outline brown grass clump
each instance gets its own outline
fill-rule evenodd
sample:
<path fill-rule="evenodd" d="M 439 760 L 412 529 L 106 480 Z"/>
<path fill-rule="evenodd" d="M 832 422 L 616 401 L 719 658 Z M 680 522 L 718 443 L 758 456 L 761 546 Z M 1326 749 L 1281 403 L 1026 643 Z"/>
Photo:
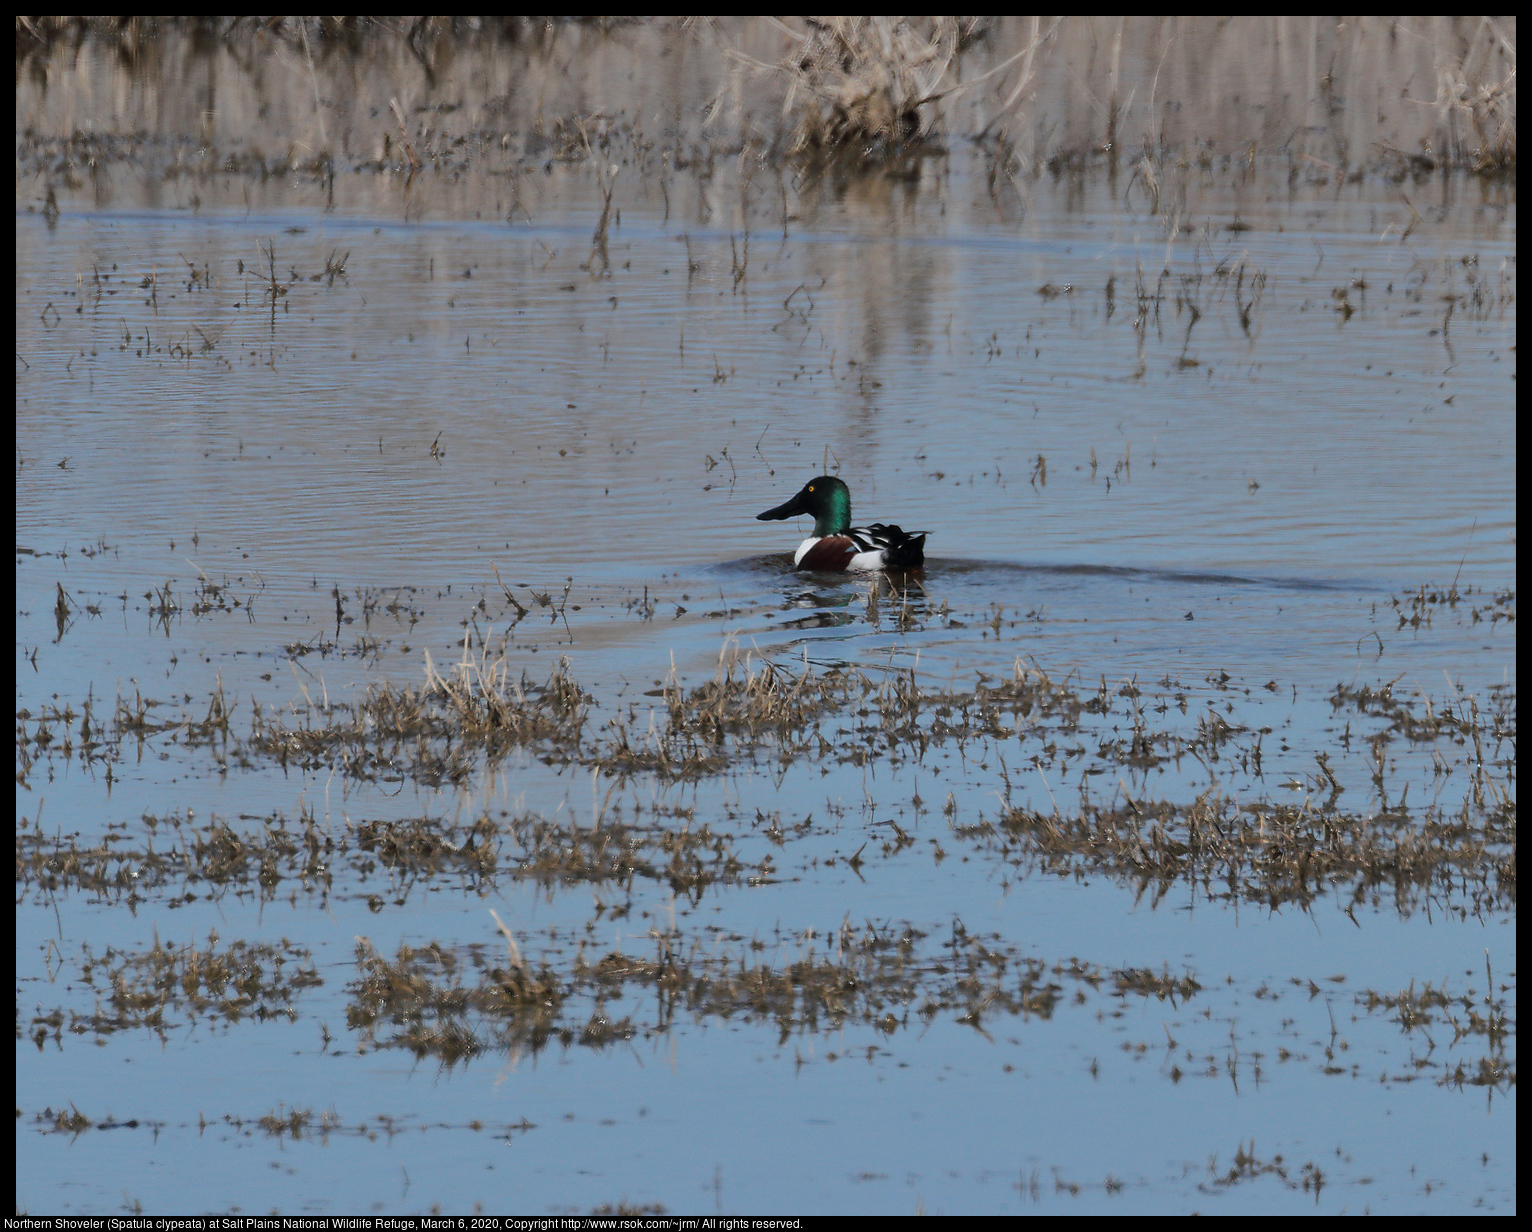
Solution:
<path fill-rule="evenodd" d="M 1512 908 L 1515 901 L 1514 804 L 1508 801 L 1479 820 L 1467 805 L 1454 814 L 1432 807 L 1415 813 L 1399 807 L 1362 814 L 1302 804 L 1244 803 L 1211 790 L 1189 805 L 1144 800 L 1103 807 L 1084 805 L 1075 813 L 1017 808 L 1007 810 L 987 838 L 997 839 L 1010 859 L 1061 877 L 1088 871 L 1105 873 L 1159 900 L 1175 884 L 1190 884 L 1211 899 L 1253 902 L 1276 910 L 1290 904 L 1306 910 L 1330 893 L 1353 909 L 1364 904 L 1379 906 L 1388 895 L 1402 915 L 1428 904 L 1464 917 Z"/>
<path fill-rule="evenodd" d="M 1485 17 L 1460 62 L 1438 66 L 1435 104 L 1447 133 L 1451 165 L 1465 167 L 1478 174 L 1514 173 L 1516 157 L 1516 46 L 1492 19 Z"/>
<path fill-rule="evenodd" d="M 464 658 L 445 674 L 438 671 L 427 652 L 425 696 L 441 702 L 467 733 L 485 736 L 492 734 L 522 744 L 559 736 L 578 735 L 591 699 L 570 676 L 568 659 L 560 659 L 545 686 L 534 687 L 524 678 L 513 678 L 508 660 L 503 654 L 494 659 L 483 653 L 476 663 L 470 655 L 465 641 Z"/>
<path fill-rule="evenodd" d="M 936 121 L 935 104 L 949 91 L 949 73 L 960 50 L 979 33 L 979 18 L 856 16 L 806 19 L 803 32 L 781 26 L 795 41 L 777 69 L 788 81 L 783 115 L 797 114 L 790 152 L 832 153 L 854 146 L 889 151 L 927 137 Z"/>
<path fill-rule="evenodd" d="M 234 942 L 220 949 L 218 933 L 210 932 L 205 947 L 161 942 L 157 934 L 151 950 L 125 953 L 110 946 L 99 956 L 83 945 L 78 969 L 81 985 L 97 995 L 93 1013 L 72 1012 L 66 1029 L 61 1010 L 34 1017 L 32 1037 L 38 1047 L 67 1029 L 71 1033 L 105 1035 L 132 1029 L 147 1029 L 161 1036 L 197 1023 L 228 1026 L 243 1020 L 297 1019 L 293 1002 L 306 990 L 322 983 L 308 950 L 285 940 L 277 944 Z"/>
<path fill-rule="evenodd" d="M 437 943 L 418 949 L 402 945 L 392 962 L 382 957 L 367 938 L 358 938 L 356 953 L 359 979 L 349 987 L 348 1026 L 375 1047 L 404 1047 L 421 1057 L 431 1055 L 447 1066 L 493 1048 L 516 1054 L 538 1051 L 550 1036 L 566 994 L 558 977 L 546 967 L 535 970 L 523 961 L 513 936 L 496 914 L 495 918 L 508 944 L 508 966 L 485 971 L 476 985 L 465 985 L 458 977 L 458 957 Z M 397 1029 L 380 1039 L 377 1030 L 386 1023 Z"/>

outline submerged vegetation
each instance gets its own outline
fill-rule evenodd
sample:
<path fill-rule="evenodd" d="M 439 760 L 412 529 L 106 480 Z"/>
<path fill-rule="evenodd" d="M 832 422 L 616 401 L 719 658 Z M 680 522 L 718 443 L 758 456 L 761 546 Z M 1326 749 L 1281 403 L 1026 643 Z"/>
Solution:
<path fill-rule="evenodd" d="M 92 720 L 92 704 L 17 715 L 21 780 L 72 760 L 104 771 L 165 741 L 210 750 L 220 765 L 328 771 L 357 782 L 464 786 L 514 754 L 591 770 L 610 785 L 588 826 L 531 815 L 485 815 L 466 826 L 430 819 L 353 822 L 339 835 L 312 817 L 264 819 L 253 833 L 179 818 L 145 819 L 178 835 L 169 852 L 135 851 L 119 842 L 82 850 L 71 837 L 45 835 L 40 819 L 17 832 L 18 883 L 50 893 L 82 890 L 115 898 L 179 882 L 274 896 L 286 881 L 328 894 L 338 865 L 348 861 L 363 879 L 380 864 L 400 886 L 447 873 L 481 886 L 503 876 L 630 889 L 635 878 L 651 879 L 694 901 L 711 887 L 772 880 L 789 851 L 779 817 L 761 813 L 741 831 L 719 832 L 692 817 L 624 822 L 610 799 L 630 779 L 683 784 L 760 769 L 780 779 L 799 762 L 822 766 L 917 768 L 944 754 L 989 768 L 1004 787 L 998 814 L 964 821 L 949 807 L 941 841 L 967 843 L 1005 866 L 1062 877 L 1101 872 L 1157 899 L 1178 884 L 1210 898 L 1306 908 L 1332 894 L 1350 909 L 1387 900 L 1403 914 L 1427 907 L 1476 916 L 1515 904 L 1515 689 L 1435 700 L 1395 685 L 1335 687 L 1333 745 L 1313 750 L 1311 773 L 1281 787 L 1302 792 L 1301 802 L 1270 798 L 1263 762 L 1272 728 L 1232 704 L 1242 691 L 1225 676 L 1191 688 L 1167 677 L 1156 685 L 1058 680 L 1019 659 L 1009 679 L 978 678 L 971 686 L 931 687 L 911 672 L 787 666 L 726 645 L 714 678 L 688 688 L 673 676 L 645 699 L 604 711 L 560 662 L 542 685 L 512 674 L 507 659 L 468 655 L 446 676 L 429 664 L 424 687 L 373 684 L 358 701 L 295 705 L 285 716 L 251 705 L 247 730 L 235 729 L 236 705 L 219 692 L 195 711 L 152 719 L 144 701 L 119 699 L 111 720 Z M 1049 807 L 1012 801 L 1023 768 L 1041 779 Z M 1427 780 L 1391 781 L 1398 747 L 1431 770 Z M 916 841 L 892 821 L 886 857 Z M 1073 776 L 1079 803 L 1062 809 L 1053 792 Z M 1341 797 L 1367 783 L 1368 806 L 1347 808 Z M 1165 798 L 1163 783 L 1181 784 L 1191 799 Z"/>
<path fill-rule="evenodd" d="M 516 1059 L 552 1045 L 598 1049 L 668 1033 L 680 1022 L 739 1021 L 771 1025 L 780 1044 L 836 1035 L 852 1023 L 873 1028 L 884 1041 L 942 1018 L 986 1035 L 1016 1020 L 1075 1012 L 1122 1014 L 1127 1003 L 1157 1000 L 1179 1008 L 1198 999 L 1203 987 L 1189 972 L 1102 968 L 1073 957 L 1046 960 L 1016 948 L 1003 937 L 974 935 L 956 918 L 948 935 L 936 939 L 908 926 L 846 921 L 830 934 L 746 938 L 735 934 L 689 937 L 675 927 L 651 929 L 649 953 L 589 950 L 589 932 L 553 941 L 535 967 L 496 913 L 506 952 L 478 943 L 461 952 L 442 945 L 404 946 L 389 960 L 363 937 L 356 944 L 354 978 L 346 985 L 346 1024 L 363 1050 L 398 1047 L 448 1068 L 487 1053 Z M 244 1018 L 297 1020 L 295 999 L 324 983 L 305 950 L 288 944 L 220 949 L 214 933 L 203 948 L 156 943 L 149 952 L 58 955 L 86 986 L 109 993 L 92 1014 L 38 1006 L 27 1030 L 36 1047 L 61 1046 L 64 1034 L 102 1036 L 141 1027 L 159 1035 L 205 1022 L 227 1026 Z M 1442 1086 L 1489 1086 L 1504 1091 L 1515 1083 L 1510 1006 L 1487 970 L 1488 987 L 1452 992 L 1438 987 L 1355 994 L 1359 1010 L 1394 1016 L 1406 1032 L 1425 1031 L 1443 1018 L 1455 1034 L 1444 1055 L 1423 1064 Z M 1175 1080 L 1197 1060 L 1172 1040 L 1165 1064 Z M 1314 998 L 1319 988 L 1296 979 L 1286 992 L 1266 988 L 1264 999 Z M 54 1128 L 76 1133 L 92 1126 L 77 1109 Z M 1219 1065 L 1202 1063 L 1201 1077 L 1219 1077 Z M 1483 1053 L 1464 1057 L 1462 1043 Z"/>

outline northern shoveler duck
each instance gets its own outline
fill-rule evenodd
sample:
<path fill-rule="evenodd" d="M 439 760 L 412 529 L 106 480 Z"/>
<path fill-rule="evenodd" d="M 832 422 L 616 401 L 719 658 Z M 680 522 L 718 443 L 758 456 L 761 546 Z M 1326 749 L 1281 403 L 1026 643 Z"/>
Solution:
<path fill-rule="evenodd" d="M 850 494 L 846 483 L 834 476 L 820 476 L 808 482 L 796 495 L 783 504 L 757 515 L 758 520 L 781 520 L 805 513 L 815 517 L 813 533 L 798 547 L 794 555 L 795 567 L 804 570 L 843 571 L 874 571 L 886 569 L 921 569 L 926 532 L 907 535 L 899 526 L 875 523 L 863 528 L 852 528 Z"/>

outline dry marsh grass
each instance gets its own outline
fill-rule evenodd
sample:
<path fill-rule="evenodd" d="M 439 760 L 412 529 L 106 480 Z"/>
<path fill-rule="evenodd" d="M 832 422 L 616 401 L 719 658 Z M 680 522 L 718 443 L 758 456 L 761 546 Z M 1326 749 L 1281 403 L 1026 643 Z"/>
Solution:
<path fill-rule="evenodd" d="M 1265 791 L 1262 729 L 1215 700 L 1245 693 L 1226 673 L 1210 676 L 1196 699 L 1174 681 L 1093 683 L 1017 662 L 1009 674 L 935 687 L 911 670 L 876 672 L 765 660 L 726 641 L 713 676 L 689 687 L 674 673 L 640 701 L 601 706 L 561 661 L 539 685 L 484 651 L 417 687 L 379 686 L 352 705 L 312 698 L 284 713 L 244 712 L 221 691 L 179 716 L 141 696 L 120 700 L 111 719 L 65 704 L 17 722 L 34 773 L 74 764 L 104 773 L 125 756 L 156 756 L 170 741 L 201 750 L 231 767 L 295 757 L 361 781 L 434 782 L 448 765 L 466 781 L 513 747 L 592 772 L 590 820 L 566 814 L 347 819 L 144 817 L 144 840 L 117 833 L 91 843 L 23 818 L 17 832 L 17 893 L 45 904 L 77 893 L 110 903 L 346 894 L 378 912 L 438 890 L 493 894 L 503 881 L 530 880 L 548 894 L 580 886 L 596 896 L 584 924 L 517 934 L 495 914 L 499 940 L 466 946 L 404 944 L 390 957 L 360 936 L 344 1000 L 347 1027 L 363 1049 L 399 1049 L 448 1069 L 486 1056 L 514 1061 L 546 1049 L 633 1047 L 688 1022 L 753 1023 L 775 1033 L 779 1045 L 871 1026 L 870 1047 L 943 1018 L 985 1034 L 1016 1018 L 1116 1012 L 1135 999 L 1196 1006 L 1206 979 L 1189 970 L 1099 966 L 1074 958 L 1043 958 L 999 936 L 971 934 L 958 918 L 937 937 L 903 923 L 846 920 L 832 935 L 797 930 L 763 940 L 675 922 L 707 895 L 740 893 L 837 865 L 870 882 L 913 859 L 977 861 L 1004 885 L 1017 877 L 1105 878 L 1157 903 L 1170 895 L 1309 912 L 1326 897 L 1344 911 L 1440 912 L 1477 919 L 1515 911 L 1515 687 L 1431 699 L 1394 682 L 1336 686 L 1329 698 L 1332 740 L 1285 799 Z M 78 967 L 78 986 L 97 993 L 96 1009 L 37 1006 L 23 1029 L 40 1049 L 75 1036 L 300 1017 L 299 997 L 324 979 L 307 951 L 290 943 L 221 945 L 213 935 L 203 945 L 49 955 L 51 969 Z M 697 807 L 612 797 L 631 778 L 691 784 L 752 768 L 915 765 L 945 748 L 974 776 L 996 785 L 1000 808 L 974 812 L 974 792 L 928 811 L 918 795 L 847 833 L 843 808 L 817 823 L 741 807 L 699 818 Z M 1427 1039 L 1443 1023 L 1453 1038 L 1423 1069 L 1441 1085 L 1507 1090 L 1514 1084 L 1514 1009 L 1491 990 L 1431 988 L 1357 993 L 1357 1005 Z M 1400 598 L 1401 620 L 1475 619 L 1477 595 L 1425 587 Z M 1148 777 L 1185 760 L 1204 766 L 1216 784 L 1187 800 L 1148 791 Z M 1021 773 L 1061 786 L 1072 766 L 1080 797 L 1039 806 L 1019 798 Z M 1372 768 L 1372 784 L 1353 798 L 1336 767 L 1355 747 Z M 313 1128 L 310 1118 L 274 1115 L 265 1132 L 293 1136 Z M 1514 617 L 1514 598 L 1497 596 L 1483 624 Z M 54 1132 L 82 1132 L 90 1117 L 56 1113 Z M 597 942 L 620 919 L 627 942 Z M 1313 996 L 1297 979 L 1282 995 Z"/>
<path fill-rule="evenodd" d="M 833 152 L 854 147 L 866 154 L 891 151 L 928 136 L 937 118 L 936 105 L 951 88 L 949 74 L 961 49 L 978 36 L 981 18 L 852 16 L 803 19 L 802 31 L 776 21 L 792 45 L 773 70 L 784 85 L 783 114 L 791 129 L 788 154 Z"/>
<path fill-rule="evenodd" d="M 1137 1002 L 1157 1001 L 1201 1018 L 1206 988 L 1191 970 L 1099 966 L 1074 957 L 1044 958 L 995 934 L 975 934 L 958 919 L 935 936 L 906 925 L 845 919 L 837 930 L 753 938 L 651 929 L 648 946 L 596 955 L 551 935 L 545 957 L 529 962 L 509 927 L 491 911 L 505 944 L 503 958 L 494 944 L 401 946 L 389 959 L 366 937 L 356 938 L 353 976 L 345 987 L 346 1024 L 361 1050 L 400 1049 L 449 1069 L 489 1053 L 515 1063 L 548 1047 L 601 1049 L 665 1035 L 690 1022 L 758 1024 L 775 1032 L 779 1048 L 796 1039 L 822 1040 L 824 1062 L 834 1062 L 848 1027 L 874 1031 L 856 1052 L 869 1060 L 894 1036 L 946 1019 L 989 1037 L 1021 1018 L 1052 1019 L 1071 1012 L 1117 1016 Z M 94 1014 L 36 1007 L 28 1031 L 37 1048 L 61 1046 L 64 1034 L 102 1036 L 137 1028 L 159 1036 L 203 1023 L 226 1026 L 246 1018 L 296 1018 L 295 1000 L 324 982 L 305 950 L 291 946 L 220 946 L 213 935 L 204 947 L 156 943 L 149 951 L 94 954 L 86 947 L 75 962 L 82 985 L 99 993 Z M 1353 994 L 1362 1013 L 1385 1015 L 1431 1044 L 1424 1057 L 1411 1056 L 1401 1081 L 1431 1076 L 1438 1085 L 1507 1091 L 1515 1084 L 1513 1001 L 1485 962 L 1485 988 L 1433 986 Z M 265 1133 L 296 1138 L 341 1128 L 335 1114 L 279 1108 L 256 1123 Z M 1316 982 L 1295 976 L 1280 986 L 1261 985 L 1259 999 L 1309 1001 L 1321 992 Z M 51 1132 L 79 1134 L 98 1124 L 72 1104 L 70 1111 L 44 1114 Z M 1201 1076 L 1220 1078 L 1223 1064 L 1205 1056 Z M 1178 1045 L 1172 1037 L 1166 1063 L 1179 1081 Z M 1164 1029 L 1191 1030 L 1184 1014 Z M 1304 1060 L 1284 1047 L 1277 1061 Z"/>
<path fill-rule="evenodd" d="M 1514 174 L 1516 162 L 1516 49 L 1513 39 L 1496 19 L 1486 16 L 1481 18 L 1460 58 L 1441 55 L 1437 72 L 1437 89 L 1434 106 L 1447 139 L 1443 152 L 1449 165 L 1464 167 L 1478 174 Z"/>
<path fill-rule="evenodd" d="M 212 932 L 203 946 L 156 940 L 148 951 L 126 952 L 110 946 L 98 955 L 86 943 L 72 965 L 82 985 L 96 995 L 93 1012 L 38 1011 L 31 1020 L 31 1039 L 40 1050 L 50 1039 L 57 1043 L 62 1033 L 105 1035 L 132 1029 L 147 1029 L 160 1037 L 196 1024 L 226 1027 L 247 1019 L 262 1021 L 274 1018 L 296 1021 L 294 1002 L 306 990 L 323 983 L 307 949 L 284 940 L 277 944 L 236 941 L 220 948 L 217 932 Z"/>
<path fill-rule="evenodd" d="M 1405 914 L 1429 906 L 1472 915 L 1515 903 L 1515 687 L 1433 698 L 1391 682 L 1337 686 L 1329 700 L 1334 736 L 1303 774 L 1284 756 L 1282 792 L 1303 791 L 1299 804 L 1266 786 L 1269 728 L 1215 699 L 1242 695 L 1226 674 L 1207 678 L 1197 710 L 1178 682 L 1058 680 L 1019 659 L 1008 676 L 934 688 L 909 670 L 791 668 L 725 642 L 714 676 L 688 688 L 674 674 L 642 699 L 599 706 L 561 660 L 542 685 L 512 674 L 505 659 L 482 654 L 445 675 L 429 664 L 423 688 L 376 684 L 355 703 L 313 702 L 280 714 L 253 707 L 247 735 L 221 689 L 192 715 L 172 716 L 142 697 L 120 701 L 110 724 L 68 706 L 18 718 L 18 753 L 31 773 L 77 762 L 105 775 L 126 755 L 149 756 L 164 742 L 205 750 L 225 769 L 269 763 L 335 772 L 356 783 L 467 784 L 519 749 L 554 767 L 581 766 L 611 783 L 587 826 L 528 813 L 456 824 L 433 817 L 352 821 L 335 833 L 307 813 L 295 820 L 145 819 L 176 836 L 169 846 L 79 841 L 24 818 L 17 835 L 17 883 L 46 897 L 81 891 L 131 901 L 178 882 L 217 894 L 330 894 L 343 869 L 363 882 L 378 870 L 400 902 L 415 882 L 449 876 L 480 887 L 503 877 L 531 878 L 548 887 L 584 883 L 630 895 L 636 880 L 658 882 L 693 903 L 712 888 L 769 882 L 781 874 L 774 854 L 745 855 L 740 836 L 685 813 L 641 821 L 609 808 L 613 793 L 632 779 L 689 784 L 763 770 L 775 779 L 800 762 L 821 768 L 921 766 L 940 751 L 990 770 L 1004 806 L 997 816 L 959 819 L 949 800 L 951 833 L 1017 868 L 1068 877 L 1097 871 L 1158 898 L 1175 885 L 1215 897 L 1307 908 L 1325 894 L 1356 905 L 1388 898 Z M 1022 775 L 1079 779 L 1079 806 L 1043 808 L 1016 798 Z M 1476 605 L 1475 596 L 1424 589 L 1401 602 L 1400 625 L 1425 626 L 1433 613 Z M 1183 766 L 1209 785 L 1192 799 L 1156 798 L 1151 781 L 1184 781 Z M 1496 597 L 1488 620 L 1514 620 L 1514 599 Z M 1117 787 L 1105 800 L 1086 794 L 1092 781 Z M 782 846 L 779 822 L 754 826 Z M 1366 791 L 1366 803 L 1349 804 L 1348 787 Z M 909 842 L 883 844 L 891 858 Z"/>
<path fill-rule="evenodd" d="M 1100 17 L 864 17 L 592 20 L 512 18 L 17 18 L 19 167 L 60 193 L 79 192 L 101 168 L 123 165 L 212 185 L 220 177 L 296 179 L 347 192 L 343 170 L 414 181 L 423 173 L 470 185 L 563 162 L 598 168 L 608 195 L 612 167 L 634 166 L 645 183 L 685 169 L 710 179 L 720 158 L 821 163 L 874 174 L 905 157 L 974 144 L 996 184 L 1048 173 L 1073 175 L 1148 158 L 1162 181 L 1219 164 L 1237 180 L 1269 158 L 1301 182 L 1343 183 L 1359 176 L 1429 177 L 1446 171 L 1509 179 L 1516 165 L 1515 17 L 1128 16 Z M 78 114 L 112 114 L 103 74 L 126 75 L 144 110 L 98 132 L 74 122 Z M 181 90 L 186 57 L 207 59 L 226 84 L 216 118 Z M 277 52 L 299 66 L 308 88 L 272 97 L 250 66 Z M 65 57 L 99 58 L 102 73 L 66 71 Z M 621 194 L 598 201 L 605 212 L 622 208 Z"/>

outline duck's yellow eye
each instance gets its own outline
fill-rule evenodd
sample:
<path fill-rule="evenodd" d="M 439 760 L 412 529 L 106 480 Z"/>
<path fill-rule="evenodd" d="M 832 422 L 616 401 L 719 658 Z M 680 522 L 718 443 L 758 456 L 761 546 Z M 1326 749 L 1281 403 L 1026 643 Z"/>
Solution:
<path fill-rule="evenodd" d="M 815 489 L 814 485 L 810 484 L 807 490 L 812 493 Z"/>

